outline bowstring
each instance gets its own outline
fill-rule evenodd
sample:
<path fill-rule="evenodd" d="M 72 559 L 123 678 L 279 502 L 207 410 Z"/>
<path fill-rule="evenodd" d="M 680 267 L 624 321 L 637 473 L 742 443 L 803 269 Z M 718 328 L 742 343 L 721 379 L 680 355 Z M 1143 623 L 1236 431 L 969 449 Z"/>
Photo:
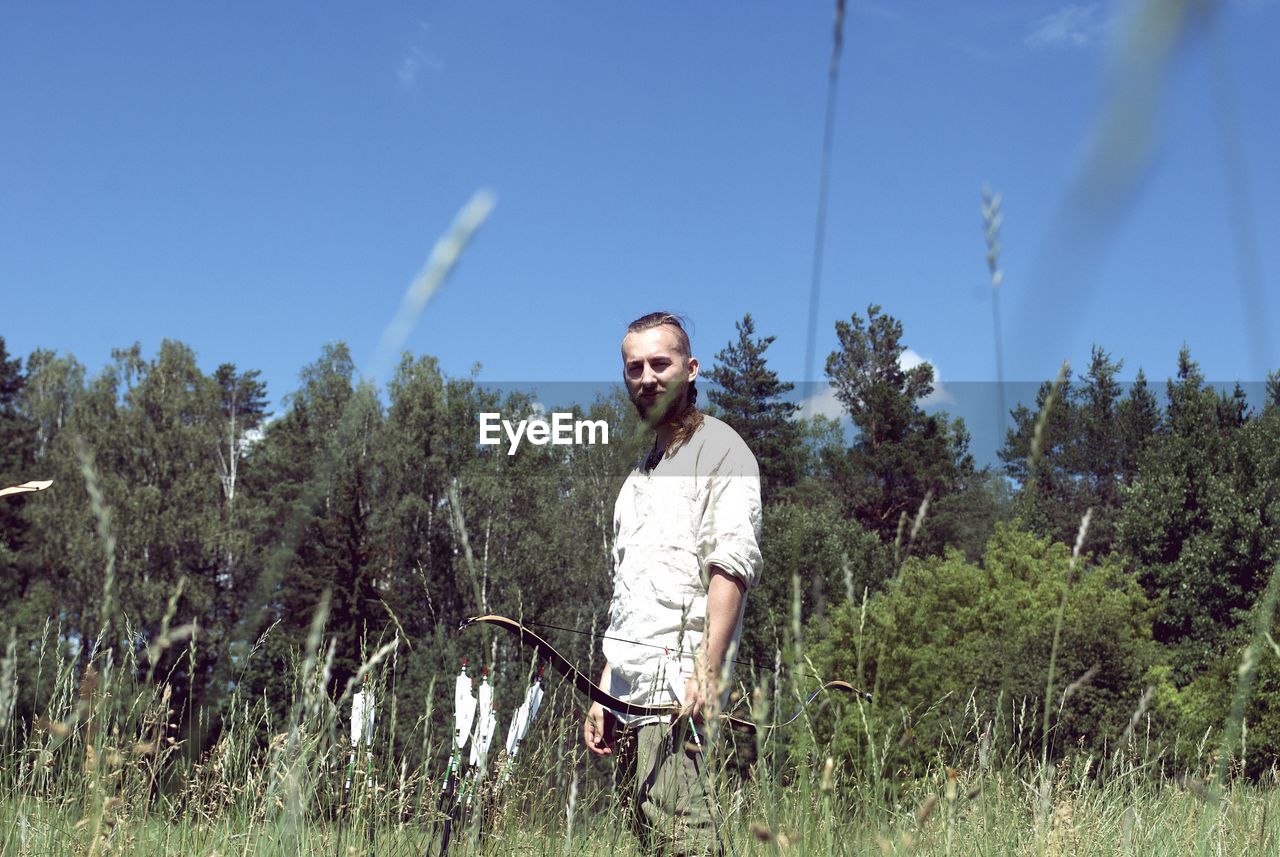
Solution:
<path fill-rule="evenodd" d="M 692 658 L 696 655 L 691 652 L 684 652 L 672 653 L 670 647 L 659 644 L 650 643 L 613 636 L 596 632 L 560 626 L 549 623 L 537 622 L 529 620 L 523 620 L 522 624 L 529 626 L 554 630 L 595 638 L 614 641 L 649 648 L 658 649 L 679 658 Z M 735 665 L 748 667 L 776 674 L 781 671 L 772 667 L 765 666 L 755 661 L 739 659 L 729 659 Z M 822 680 L 822 676 L 814 672 L 801 672 L 795 674 L 802 676 Z"/>
<path fill-rule="evenodd" d="M 526 619 L 522 621 L 524 625 L 560 631 L 593 638 L 606 639 L 649 648 L 659 649 L 671 656 L 669 647 L 658 644 L 648 643 L 604 634 L 597 632 L 559 626 L 551 623 L 538 622 Z M 828 685 L 819 674 L 809 671 L 796 671 L 796 675 L 816 679 L 823 684 L 802 699 L 800 709 L 785 722 L 789 723 L 794 720 Z M 746 666 L 776 674 L 780 671 L 774 668 L 763 666 L 757 662 L 737 659 L 729 659 L 732 664 Z M 731 714 L 741 708 L 747 702 L 747 694 L 743 694 L 723 713 Z M 851 685 L 856 694 L 864 698 L 870 696 L 864 691 Z M 678 657 L 693 657 L 692 653 L 679 653 Z"/>

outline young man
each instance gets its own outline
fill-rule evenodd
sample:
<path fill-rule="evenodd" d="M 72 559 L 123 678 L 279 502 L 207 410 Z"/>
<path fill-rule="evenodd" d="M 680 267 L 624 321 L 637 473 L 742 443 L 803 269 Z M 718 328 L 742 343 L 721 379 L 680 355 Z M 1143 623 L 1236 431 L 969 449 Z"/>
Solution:
<path fill-rule="evenodd" d="M 652 449 L 630 474 L 617 499 L 614 515 L 613 592 L 600 687 L 629 703 L 679 708 L 683 715 L 674 728 L 669 718 L 622 716 L 593 704 L 584 725 L 584 743 L 597 756 L 616 755 L 620 778 L 631 791 L 634 827 L 644 843 L 658 852 L 692 854 L 718 851 L 712 803 L 697 737 L 687 734 L 688 723 L 715 716 L 723 702 L 727 654 L 739 636 L 746 591 L 757 582 L 762 566 L 759 545 L 761 514 L 758 466 L 749 448 L 729 426 L 696 410 L 696 379 L 699 367 L 680 319 L 669 313 L 652 313 L 632 322 L 622 343 L 624 379 L 629 396 L 642 417 L 656 430 Z"/>

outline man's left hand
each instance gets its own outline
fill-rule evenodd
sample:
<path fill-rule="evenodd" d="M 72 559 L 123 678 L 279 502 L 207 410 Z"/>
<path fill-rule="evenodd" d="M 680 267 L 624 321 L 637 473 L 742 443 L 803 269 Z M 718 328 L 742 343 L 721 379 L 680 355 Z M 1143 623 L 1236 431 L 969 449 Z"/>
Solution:
<path fill-rule="evenodd" d="M 686 682 L 681 714 L 699 722 L 718 713 L 721 669 L 739 620 L 746 588 L 743 581 L 712 564 L 708 586 L 706 631 L 696 656 L 693 674 Z"/>
<path fill-rule="evenodd" d="M 686 680 L 684 691 L 684 699 L 681 711 L 681 716 L 688 717 L 695 722 L 701 722 L 709 716 L 714 716 L 714 709 L 718 704 L 719 695 L 716 687 L 717 682 L 708 676 L 702 668 L 695 670 L 694 675 Z"/>

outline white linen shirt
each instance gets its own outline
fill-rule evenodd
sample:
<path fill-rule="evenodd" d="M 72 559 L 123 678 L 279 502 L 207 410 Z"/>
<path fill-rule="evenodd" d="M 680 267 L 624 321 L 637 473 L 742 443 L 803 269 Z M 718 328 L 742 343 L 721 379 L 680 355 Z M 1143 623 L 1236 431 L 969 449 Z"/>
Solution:
<path fill-rule="evenodd" d="M 609 628 L 602 649 L 611 670 L 610 693 L 630 703 L 645 705 L 678 705 L 705 627 L 707 590 L 712 565 L 741 580 L 748 589 L 756 585 L 763 565 L 759 545 L 761 518 L 759 472 L 755 458 L 738 434 L 723 421 L 705 415 L 702 424 L 689 440 L 647 472 L 638 464 L 626 480 L 616 500 L 613 525 L 613 588 Z M 632 724 L 656 718 L 618 716 Z M 741 611 L 734 637 L 735 644 L 741 629 Z"/>

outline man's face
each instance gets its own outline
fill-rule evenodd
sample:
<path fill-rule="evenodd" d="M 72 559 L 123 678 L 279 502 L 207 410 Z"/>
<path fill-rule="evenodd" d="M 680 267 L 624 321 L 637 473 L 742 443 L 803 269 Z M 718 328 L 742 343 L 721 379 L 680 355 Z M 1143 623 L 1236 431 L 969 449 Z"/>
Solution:
<path fill-rule="evenodd" d="M 698 368 L 697 358 L 683 356 L 678 349 L 678 340 L 670 327 L 661 325 L 635 333 L 627 333 L 622 342 L 624 379 L 630 397 L 641 416 L 652 423 L 662 422 L 666 413 L 677 414 L 683 409 L 678 406 L 684 401 L 686 385 L 696 379 Z"/>

